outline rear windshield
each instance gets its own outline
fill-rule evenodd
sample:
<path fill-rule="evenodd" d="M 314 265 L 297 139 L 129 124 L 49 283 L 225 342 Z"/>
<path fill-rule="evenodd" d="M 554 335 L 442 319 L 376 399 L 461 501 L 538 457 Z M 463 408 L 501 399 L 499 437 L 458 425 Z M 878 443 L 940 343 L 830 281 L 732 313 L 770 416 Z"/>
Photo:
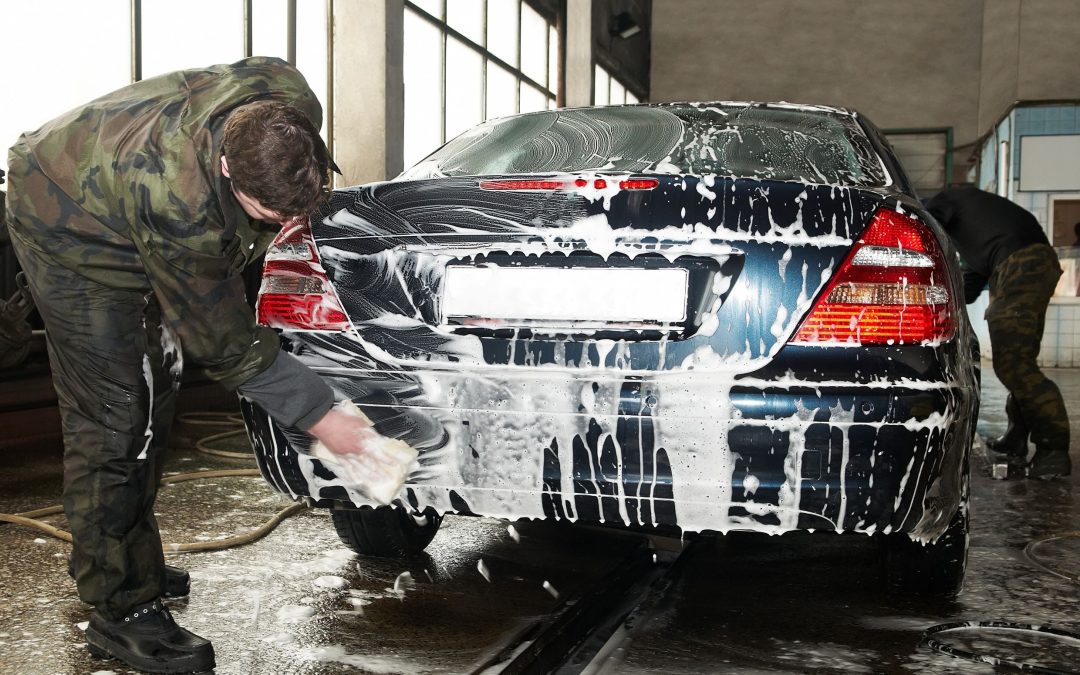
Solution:
<path fill-rule="evenodd" d="M 884 168 L 872 146 L 852 116 L 827 110 L 748 106 L 683 105 L 637 106 L 556 110 L 492 120 L 463 133 L 398 178 L 415 179 L 445 176 L 575 172 L 597 170 L 617 172 L 713 174 L 750 178 L 844 185 L 877 186 L 888 182 Z"/>

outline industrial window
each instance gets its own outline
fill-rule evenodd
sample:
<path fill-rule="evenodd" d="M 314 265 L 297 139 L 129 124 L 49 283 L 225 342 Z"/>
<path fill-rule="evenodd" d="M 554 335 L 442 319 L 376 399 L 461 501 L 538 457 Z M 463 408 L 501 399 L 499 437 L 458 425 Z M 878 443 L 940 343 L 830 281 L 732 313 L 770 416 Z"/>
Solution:
<path fill-rule="evenodd" d="M 949 180 L 952 164 L 952 128 L 941 129 L 901 129 L 887 130 L 883 132 L 892 147 L 912 185 L 921 197 L 928 198 L 945 188 Z"/>
<path fill-rule="evenodd" d="M 330 53 L 329 40 L 331 15 L 329 0 L 303 2 L 291 5 L 295 14 L 290 22 L 290 0 L 242 0 L 250 3 L 251 29 L 249 55 L 274 56 L 287 60 L 292 59 L 324 108 L 322 135 L 329 140 L 331 112 L 328 104 L 329 100 Z M 293 43 L 290 55 L 290 39 Z"/>
<path fill-rule="evenodd" d="M 594 72 L 594 105 L 617 105 L 638 103 L 639 99 L 622 83 L 613 75 L 602 66 L 596 65 Z"/>
<path fill-rule="evenodd" d="M 558 84 L 558 34 L 553 19 L 542 14 L 523 0 L 406 0 L 404 20 L 404 161 L 407 168 L 465 130 L 487 119 L 555 107 Z"/>
<path fill-rule="evenodd" d="M 35 2 L 4 2 L 0 12 L 0 39 L 6 59 L 3 78 L 4 97 L 0 105 L 0 168 L 7 170 L 7 148 L 14 144 L 20 134 L 37 128 L 47 121 L 78 105 L 131 82 L 131 59 L 130 0 L 39 0 Z M 26 63 L 25 55 L 32 55 L 32 67 L 16 67 Z M 72 55 L 93 55 L 88 57 L 72 58 Z"/>
<path fill-rule="evenodd" d="M 244 8 L 240 2 L 224 3 L 219 0 L 185 0 L 185 3 L 153 2 L 141 2 L 141 25 L 142 45 L 141 78 L 146 79 L 169 72 L 214 64 L 235 62 L 244 57 Z"/>
<path fill-rule="evenodd" d="M 323 135 L 328 128 L 328 33 L 329 11 L 327 1 L 313 1 L 290 5 L 289 0 L 189 0 L 184 3 L 149 2 L 136 0 L 142 17 L 136 28 L 139 32 L 141 48 L 137 75 L 142 79 L 173 71 L 234 62 L 251 55 L 274 56 L 294 62 L 324 107 Z M 250 23 L 250 33 L 246 32 L 245 23 Z M 214 16 L 214 21 L 206 21 L 206 16 Z M 296 13 L 290 18 L 289 11 Z"/>
<path fill-rule="evenodd" d="M 131 83 L 170 71 L 233 62 L 252 54 L 293 58 L 324 107 L 324 137 L 330 128 L 328 103 L 329 49 L 329 0 L 303 2 L 300 8 L 286 0 L 191 0 L 185 3 L 147 2 L 140 0 L 39 0 L 35 2 L 5 2 L 0 13 L 0 41 L 8 54 L 34 54 L 34 68 L 7 68 L 3 85 L 8 92 L 33 92 L 32 96 L 20 96 L 18 105 L 0 105 L 0 168 L 6 169 L 6 151 L 24 131 L 33 130 L 67 110 Z M 41 45 L 64 45 L 63 49 L 42 49 Z M 72 54 L 92 54 L 92 58 L 71 58 Z M 289 20 L 290 5 L 296 16 Z"/>

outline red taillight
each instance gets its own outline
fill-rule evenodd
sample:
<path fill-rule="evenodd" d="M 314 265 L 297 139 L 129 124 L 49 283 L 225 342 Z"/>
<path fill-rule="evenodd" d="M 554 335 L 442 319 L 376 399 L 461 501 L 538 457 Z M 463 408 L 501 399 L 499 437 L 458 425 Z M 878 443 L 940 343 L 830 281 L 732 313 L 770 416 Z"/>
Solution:
<path fill-rule="evenodd" d="M 267 251 L 257 306 L 258 323 L 276 328 L 307 330 L 340 331 L 349 328 L 349 321 L 332 289 L 319 260 L 306 217 L 288 222 Z"/>
<path fill-rule="evenodd" d="M 884 208 L 879 210 L 831 280 L 791 341 L 797 343 L 841 342 L 855 344 L 895 344 L 945 340 L 952 337 L 955 327 L 955 307 L 944 257 L 932 232 L 915 218 Z"/>
<path fill-rule="evenodd" d="M 589 179 L 579 177 L 571 180 L 553 179 L 505 179 L 480 181 L 479 188 L 486 190 L 522 191 L 554 191 L 593 188 L 599 190 L 606 190 L 609 185 L 608 179 L 600 177 Z M 650 190 L 659 186 L 659 179 L 636 178 L 618 181 L 618 185 L 620 190 Z"/>

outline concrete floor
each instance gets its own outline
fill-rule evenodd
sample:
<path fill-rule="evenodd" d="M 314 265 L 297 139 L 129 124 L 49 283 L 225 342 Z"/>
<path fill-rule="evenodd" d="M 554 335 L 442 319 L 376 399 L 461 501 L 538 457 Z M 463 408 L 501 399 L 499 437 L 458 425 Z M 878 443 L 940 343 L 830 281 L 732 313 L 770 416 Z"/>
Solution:
<path fill-rule="evenodd" d="M 954 602 L 919 601 L 882 592 L 871 540 L 860 535 L 736 536 L 722 537 L 687 560 L 671 590 L 621 638 L 611 641 L 607 659 L 590 670 L 595 673 L 920 673 L 993 672 L 991 666 L 958 660 L 917 646 L 923 629 L 942 622 L 995 620 L 1047 624 L 1080 633 L 1080 586 L 1065 577 L 1080 575 L 1080 504 L 1075 497 L 1080 470 L 1067 482 L 991 481 L 982 458 L 973 459 L 972 546 L 966 587 Z M 169 603 L 181 624 L 214 641 L 220 673 L 467 673 L 483 671 L 491 658 L 531 622 L 559 606 L 544 581 L 565 597 L 594 585 L 622 562 L 637 541 L 619 533 L 539 523 L 518 523 L 519 543 L 499 521 L 450 517 L 423 558 L 405 563 L 360 558 L 340 545 L 325 512 L 310 512 L 291 518 L 260 542 L 224 551 L 174 555 L 170 562 L 188 568 L 194 580 L 190 598 Z M 94 659 L 87 653 L 80 628 L 90 615 L 65 573 L 68 545 L 26 528 L 0 525 L 0 674 L 128 673 L 118 662 Z M 157 510 L 166 541 L 208 541 L 248 530 L 288 504 L 256 478 L 222 478 L 176 484 L 162 489 Z M 60 489 L 59 453 L 55 444 L 0 446 L 0 511 L 10 513 L 57 503 Z M 1080 642 L 986 629 L 941 636 L 963 649 L 1080 672 Z M 1004 390 L 986 368 L 980 433 L 993 436 L 1003 431 Z M 169 471 L 241 467 L 243 463 L 180 449 L 171 457 Z M 1080 370 L 1050 371 L 1074 411 L 1074 437 L 1080 438 Z M 1028 542 L 1055 534 L 1067 535 L 1039 545 L 1036 554 L 1043 570 L 1024 557 Z M 206 429 L 181 424 L 173 436 L 184 446 Z"/>

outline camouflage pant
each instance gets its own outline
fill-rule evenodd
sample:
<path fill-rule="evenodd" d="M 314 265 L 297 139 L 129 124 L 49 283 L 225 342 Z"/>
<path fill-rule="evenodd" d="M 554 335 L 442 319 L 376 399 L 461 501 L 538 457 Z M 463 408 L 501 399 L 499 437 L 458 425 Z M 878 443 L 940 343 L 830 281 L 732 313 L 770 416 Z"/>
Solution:
<path fill-rule="evenodd" d="M 1068 418 L 1063 399 L 1057 386 L 1041 372 L 1037 364 L 1048 304 L 1062 271 L 1052 248 L 1043 243 L 1021 249 L 1008 257 L 991 279 L 991 299 L 985 315 L 989 327 L 994 372 L 1008 390 L 1015 405 L 1009 405 L 1010 424 L 1030 433 L 1032 441 L 1039 447 L 1068 450 L 1070 433 Z M 1012 419 L 1018 413 L 1022 419 Z"/>
<path fill-rule="evenodd" d="M 45 326 L 53 380 L 58 397 L 65 450 L 63 503 L 73 536 L 73 563 L 80 597 L 109 619 L 119 619 L 129 607 L 160 597 L 164 576 L 163 553 L 153 508 L 161 473 L 180 375 L 179 351 L 163 324 L 157 303 L 149 292 L 108 288 L 56 263 L 34 241 L 48 233 L 29 225 L 48 217 L 27 196 L 48 194 L 33 188 L 44 176 L 29 174 L 17 176 L 13 170 L 8 212 L 12 243 Z M 62 193 L 40 197 L 51 202 L 46 210 L 64 209 Z"/>

